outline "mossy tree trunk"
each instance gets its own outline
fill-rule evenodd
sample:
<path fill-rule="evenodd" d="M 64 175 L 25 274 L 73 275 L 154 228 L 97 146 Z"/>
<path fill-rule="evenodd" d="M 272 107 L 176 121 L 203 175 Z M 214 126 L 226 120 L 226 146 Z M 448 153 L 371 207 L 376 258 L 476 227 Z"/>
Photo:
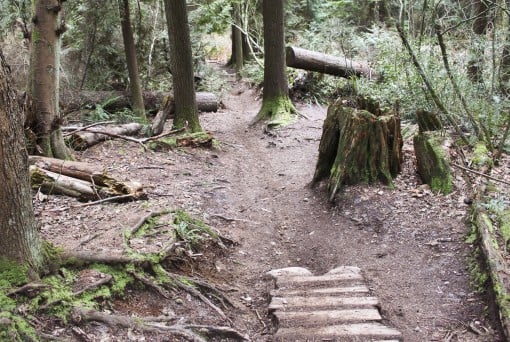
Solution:
<path fill-rule="evenodd" d="M 31 97 L 31 105 L 27 110 L 27 120 L 26 125 L 32 130 L 36 137 L 35 143 L 39 146 L 40 153 L 46 156 L 62 159 L 69 159 L 71 156 L 64 143 L 61 130 L 61 116 L 59 112 L 59 97 L 60 35 L 64 29 L 61 25 L 61 0 L 34 0 L 33 11 L 33 24 L 31 45 L 29 92 Z"/>
<path fill-rule="evenodd" d="M 345 107 L 339 99 L 335 104 L 329 107 L 327 117 L 324 123 L 322 136 L 319 149 L 319 156 L 312 185 L 328 177 L 328 188 L 331 200 L 333 200 L 337 192 L 343 184 L 368 183 L 378 181 L 390 184 L 394 176 L 400 172 L 402 160 L 402 140 L 399 113 L 381 111 L 377 104 L 364 101 L 359 101 L 360 108 Z"/>
<path fill-rule="evenodd" d="M 0 272 L 5 260 L 23 264 L 36 271 L 40 269 L 43 261 L 41 244 L 34 215 L 28 173 L 28 157 L 23 132 L 22 111 L 18 103 L 15 91 L 10 86 L 11 82 L 10 73 L 0 49 L 0 161 L 0 179 L 2 179 L 2 185 L 0 189 Z"/>
<path fill-rule="evenodd" d="M 254 121 L 255 122 L 262 120 L 269 119 L 269 126 L 278 126 L 289 122 L 292 118 L 292 114 L 296 114 L 296 110 L 289 97 L 288 92 L 288 86 L 286 74 L 286 59 L 284 38 L 284 0 L 264 0 L 262 5 L 264 34 L 264 77 L 263 100 L 262 107 L 259 112 Z"/>
<path fill-rule="evenodd" d="M 121 26 L 127 65 L 130 83 L 130 88 L 132 107 L 134 114 L 146 122 L 145 110 L 143 98 L 136 53 L 136 49 L 130 15 L 129 0 L 119 0 L 119 6 L 121 22 Z"/>
<path fill-rule="evenodd" d="M 194 84 L 192 53 L 188 20 L 185 0 L 164 0 L 170 46 L 171 66 L 173 79 L 175 106 L 175 115 L 173 125 L 175 129 L 186 127 L 192 132 L 198 132 L 202 131 L 199 121 Z"/>

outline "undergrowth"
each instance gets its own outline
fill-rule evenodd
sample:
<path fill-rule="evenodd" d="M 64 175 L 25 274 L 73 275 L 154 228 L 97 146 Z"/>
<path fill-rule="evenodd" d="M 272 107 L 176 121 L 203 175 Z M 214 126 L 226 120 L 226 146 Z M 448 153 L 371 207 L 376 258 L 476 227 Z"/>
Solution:
<path fill-rule="evenodd" d="M 172 277 L 163 267 L 162 262 L 167 258 L 172 256 L 158 252 L 154 253 L 140 253 L 128 247 L 128 254 L 134 262 L 120 263 L 94 263 L 83 266 L 81 262 L 64 261 L 55 271 L 42 277 L 40 281 L 30 282 L 27 276 L 27 268 L 5 260 L 0 260 L 0 341 L 41 341 L 41 333 L 33 323 L 35 317 L 42 315 L 53 318 L 65 325 L 69 323 L 74 308 L 100 309 L 112 299 L 124 296 L 128 287 L 146 287 L 149 281 L 157 286 L 164 285 L 172 288 L 179 282 L 187 286 L 195 287 L 193 279 L 184 276 Z M 193 217 L 181 209 L 165 211 L 160 215 L 149 218 L 135 234 L 125 234 L 126 241 L 132 238 L 148 238 L 159 230 L 162 236 L 168 241 L 169 245 L 177 244 L 192 254 L 211 242 L 220 242 L 219 235 L 203 222 Z M 108 279 L 104 282 L 94 286 L 86 276 L 91 274 L 95 275 L 94 280 Z M 29 284 L 25 290 L 20 287 Z M 139 279 L 145 279 L 144 283 Z"/>

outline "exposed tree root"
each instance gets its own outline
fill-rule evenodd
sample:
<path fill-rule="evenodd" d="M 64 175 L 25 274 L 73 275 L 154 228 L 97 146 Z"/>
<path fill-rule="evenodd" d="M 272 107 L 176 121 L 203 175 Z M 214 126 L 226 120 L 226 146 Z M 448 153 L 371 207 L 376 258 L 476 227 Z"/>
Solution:
<path fill-rule="evenodd" d="M 201 335 L 205 335 L 208 338 L 228 338 L 240 341 L 249 341 L 249 338 L 236 330 L 229 327 L 186 324 L 165 325 L 161 318 L 152 319 L 149 317 L 139 317 L 135 318 L 121 315 L 108 314 L 94 310 L 77 307 L 73 310 L 73 317 L 76 322 L 83 322 L 94 321 L 101 322 L 113 327 L 134 328 L 140 331 L 160 333 L 171 333 L 197 342 L 208 341 Z M 171 321 L 168 317 L 166 322 Z"/>

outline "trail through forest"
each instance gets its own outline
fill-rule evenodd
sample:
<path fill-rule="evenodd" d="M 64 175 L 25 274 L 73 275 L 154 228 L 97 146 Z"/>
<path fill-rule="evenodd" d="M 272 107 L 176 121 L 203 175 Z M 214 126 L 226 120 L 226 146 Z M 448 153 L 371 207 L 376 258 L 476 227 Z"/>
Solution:
<path fill-rule="evenodd" d="M 183 208 L 238 243 L 229 251 L 192 271 L 221 286 L 240 305 L 226 312 L 237 330 L 247 333 L 253 341 L 271 341 L 271 319 L 267 316 L 268 286 L 263 274 L 272 269 L 293 266 L 305 267 L 319 275 L 341 265 L 360 267 L 374 296 L 380 299 L 384 323 L 401 331 L 405 341 L 503 341 L 491 309 L 483 297 L 471 286 L 470 265 L 473 261 L 470 247 L 465 241 L 469 230 L 465 222 L 469 209 L 464 200 L 469 191 L 460 176 L 456 181 L 457 190 L 450 196 L 434 195 L 417 179 L 411 146 L 406 142 L 404 170 L 392 188 L 382 185 L 346 187 L 338 197 L 334 206 L 327 202 L 327 193 L 320 188 L 312 189 L 308 186 L 313 176 L 326 108 L 313 105 L 298 105 L 299 111 L 307 117 L 279 130 L 265 131 L 263 126 L 248 126 L 260 107 L 257 91 L 235 81 L 233 75 L 228 75 L 231 88 L 226 93 L 223 109 L 216 113 L 201 114 L 202 126 L 221 142 L 221 150 L 183 149 L 160 152 L 144 152 L 138 145 L 121 140 L 109 141 L 76 155 L 79 160 L 105 165 L 112 174 L 142 182 L 149 195 L 149 201 L 118 204 L 103 204 L 83 208 L 71 207 L 68 198 L 52 196 L 46 201 L 36 203 L 36 212 L 42 222 L 42 234 L 56 244 L 70 248 L 97 251 L 122 251 L 122 232 L 149 211 L 167 208 Z M 196 323 L 223 323 L 203 307 L 163 302 L 156 294 L 133 291 L 111 309 L 139 315 L 148 314 L 157 316 L 170 307 L 180 319 Z M 142 335 L 135 332 L 113 331 L 99 325 L 87 328 L 86 333 L 99 338 L 142 340 Z"/>

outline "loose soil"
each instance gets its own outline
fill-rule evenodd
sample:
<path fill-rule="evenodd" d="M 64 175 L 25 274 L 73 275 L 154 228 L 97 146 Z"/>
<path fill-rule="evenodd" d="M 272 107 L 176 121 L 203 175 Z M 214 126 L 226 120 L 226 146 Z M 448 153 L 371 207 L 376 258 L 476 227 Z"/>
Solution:
<path fill-rule="evenodd" d="M 185 294 L 176 292 L 170 301 L 149 290 L 130 289 L 126 296 L 110 303 L 109 311 L 125 314 L 175 317 L 175 321 L 202 324 L 229 325 L 247 334 L 255 341 L 271 341 L 272 325 L 267 315 L 268 285 L 263 275 L 271 269 L 301 265 L 319 275 L 339 265 L 360 266 L 374 295 L 379 298 L 385 323 L 401 331 L 405 341 L 504 341 L 489 302 L 474 286 L 470 272 L 473 247 L 465 242 L 470 229 L 466 222 L 470 207 L 464 202 L 472 190 L 457 176 L 455 193 L 447 196 L 433 194 L 417 178 L 412 146 L 406 143 L 404 169 L 391 188 L 382 184 L 347 187 L 338 196 L 334 205 L 328 202 L 325 189 L 308 187 L 314 171 L 326 107 L 298 104 L 299 111 L 306 116 L 279 130 L 267 132 L 263 126 L 248 126 L 260 107 L 259 93 L 228 75 L 230 89 L 224 99 L 225 107 L 216 113 L 201 114 L 202 126 L 213 134 L 221 144 L 221 149 L 179 149 L 157 152 L 145 152 L 139 145 L 119 140 L 106 142 L 75 155 L 78 160 L 102 164 L 110 173 L 124 179 L 142 182 L 149 196 L 149 200 L 119 204 L 108 203 L 73 209 L 74 199 L 50 195 L 46 201 L 36 203 L 36 213 L 42 224 L 41 231 L 44 237 L 57 245 L 68 249 L 119 252 L 123 251 L 123 232 L 149 212 L 169 208 L 181 208 L 201 219 L 238 244 L 225 251 L 197 256 L 194 266 L 175 265 L 181 271 L 205 278 L 221 287 L 238 304 L 238 308 L 225 311 L 232 323 L 224 321 L 208 307 Z M 99 324 L 83 325 L 81 335 L 56 322 L 48 332 L 57 336 L 71 336 L 71 340 L 110 341 L 174 340 L 169 336 L 147 335 L 133 329 L 115 329 Z M 154 245 L 163 243 L 155 239 Z"/>

